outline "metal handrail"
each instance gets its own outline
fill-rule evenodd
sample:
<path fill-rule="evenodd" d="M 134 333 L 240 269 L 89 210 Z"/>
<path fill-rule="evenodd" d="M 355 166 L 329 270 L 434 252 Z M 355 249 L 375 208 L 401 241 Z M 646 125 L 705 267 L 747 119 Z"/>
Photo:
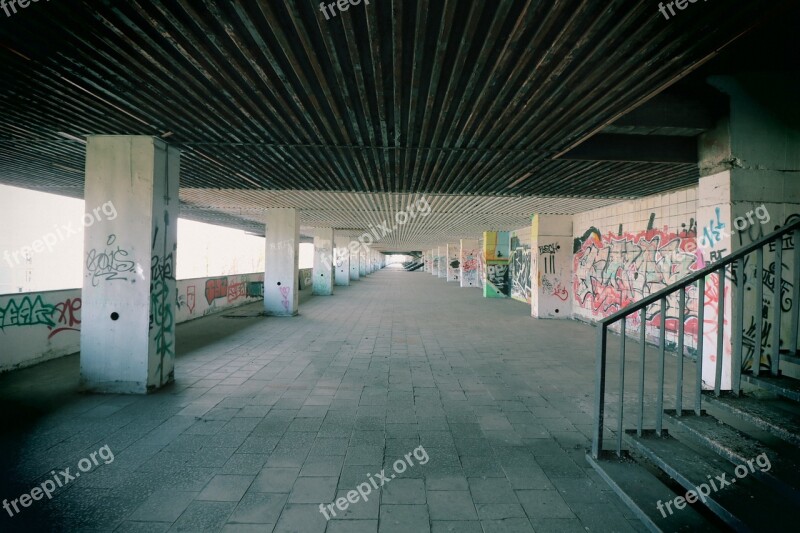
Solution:
<path fill-rule="evenodd" d="M 682 414 L 684 329 L 686 306 L 686 288 L 697 282 L 698 295 L 697 324 L 697 354 L 694 412 L 699 416 L 702 411 L 702 375 L 706 276 L 718 274 L 717 285 L 719 296 L 716 320 L 717 332 L 717 354 L 715 368 L 715 394 L 720 395 L 723 359 L 726 268 L 731 264 L 731 271 L 736 270 L 735 287 L 737 291 L 734 305 L 737 311 L 734 315 L 732 361 L 732 387 L 737 394 L 741 381 L 743 342 L 744 286 L 745 257 L 756 251 L 756 301 L 761 303 L 764 283 L 764 246 L 776 242 L 775 265 L 782 265 L 783 237 L 794 231 L 793 301 L 800 302 L 800 219 L 779 229 L 736 251 L 723 259 L 692 273 L 687 277 L 636 302 L 599 321 L 596 349 L 596 374 L 594 428 L 591 454 L 596 459 L 602 450 L 604 424 L 607 341 L 609 326 L 622 319 L 620 351 L 620 394 L 618 408 L 616 450 L 619 456 L 622 452 L 624 398 L 626 319 L 634 313 L 640 312 L 640 364 L 638 390 L 639 405 L 637 431 L 640 436 L 643 430 L 645 377 L 646 311 L 648 306 L 660 301 L 661 318 L 659 336 L 658 395 L 656 405 L 656 433 L 661 436 L 663 427 L 664 381 L 666 314 L 666 298 L 680 291 L 677 349 L 678 357 L 675 407 L 677 417 Z M 772 329 L 772 356 L 770 372 L 777 376 L 780 372 L 780 326 L 781 322 L 782 266 L 776 266 L 773 279 L 772 317 L 777 326 Z M 758 375 L 761 358 L 763 324 L 759 318 L 756 326 L 752 370 L 754 375 Z M 795 310 L 791 318 L 790 349 L 797 349 L 800 314 Z"/>
<path fill-rule="evenodd" d="M 779 237 L 800 228 L 800 220 L 796 221 L 769 234 L 727 256 L 723 259 L 695 272 L 682 280 L 674 283 L 639 301 L 634 303 L 599 321 L 603 325 L 609 325 L 634 312 L 647 307 L 660 299 L 688 286 L 702 278 L 714 273 L 724 267 L 760 248 Z"/>

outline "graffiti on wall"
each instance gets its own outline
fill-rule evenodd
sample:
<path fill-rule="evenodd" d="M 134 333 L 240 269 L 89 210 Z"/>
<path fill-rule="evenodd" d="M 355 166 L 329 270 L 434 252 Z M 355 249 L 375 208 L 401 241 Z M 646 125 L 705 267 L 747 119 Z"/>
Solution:
<path fill-rule="evenodd" d="M 465 248 L 466 249 L 461 250 L 461 257 L 460 266 L 463 285 L 474 286 L 478 286 L 478 282 L 480 254 L 478 250 Z"/>
<path fill-rule="evenodd" d="M 555 255 L 560 249 L 560 245 L 555 243 L 538 246 L 538 248 L 545 274 L 554 274 L 556 271 L 556 264 Z"/>
<path fill-rule="evenodd" d="M 214 278 L 206 280 L 205 289 L 205 294 L 208 304 L 210 305 L 218 298 L 227 297 L 228 289 L 228 277 L 222 277 L 220 278 Z"/>
<path fill-rule="evenodd" d="M 44 325 L 50 327 L 55 325 L 52 316 L 55 310 L 53 305 L 47 304 L 43 301 L 41 296 L 39 294 L 32 300 L 28 295 L 18 300 L 14 298 L 10 298 L 4 307 L 0 307 L 0 330 L 12 326 L 27 326 Z"/>
<path fill-rule="evenodd" d="M 703 263 L 696 246 L 696 236 L 691 223 L 689 228 L 677 233 L 651 228 L 642 232 L 599 235 L 597 228 L 591 228 L 574 242 L 579 247 L 574 256 L 573 301 L 577 306 L 586 310 L 593 316 L 600 317 L 608 316 L 625 307 L 670 285 L 702 267 Z M 679 293 L 667 297 L 666 325 L 668 330 L 677 331 Z M 696 289 L 690 286 L 687 290 L 686 324 L 696 319 L 697 303 Z M 657 327 L 661 322 L 659 306 L 649 306 L 647 317 L 649 326 Z"/>
<path fill-rule="evenodd" d="M 67 331 L 73 331 L 80 332 L 79 326 L 81 322 L 80 317 L 80 312 L 82 305 L 82 300 L 79 296 L 78 298 L 69 298 L 54 305 L 52 318 L 54 322 L 54 326 L 48 326 L 51 331 L 47 338 L 49 339 L 60 333 Z"/>

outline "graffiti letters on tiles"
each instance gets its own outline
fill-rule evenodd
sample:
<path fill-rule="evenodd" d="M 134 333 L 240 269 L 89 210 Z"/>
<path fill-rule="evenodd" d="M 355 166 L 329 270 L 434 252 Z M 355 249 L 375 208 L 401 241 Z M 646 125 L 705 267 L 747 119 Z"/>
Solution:
<path fill-rule="evenodd" d="M 596 316 L 607 316 L 651 294 L 668 286 L 701 267 L 696 246 L 696 237 L 689 232 L 681 234 L 671 233 L 666 230 L 651 229 L 637 233 L 608 234 L 601 237 L 595 228 L 591 228 L 575 243 L 580 246 L 573 258 L 574 264 L 573 298 L 577 305 L 589 310 Z M 666 323 L 668 330 L 677 327 L 679 293 L 668 298 Z M 697 298 L 696 289 L 690 286 L 687 290 L 687 308 L 696 312 Z M 657 306 L 651 306 L 653 314 L 648 316 L 649 325 L 659 325 L 661 318 Z M 687 323 L 691 318 L 691 312 L 686 312 Z"/>
<path fill-rule="evenodd" d="M 135 263 L 132 259 L 130 252 L 124 249 L 116 243 L 117 236 L 112 234 L 107 237 L 106 247 L 100 250 L 93 248 L 88 252 L 85 266 L 89 275 L 91 276 L 93 286 L 97 286 L 100 281 L 125 281 L 133 278 L 130 274 L 135 271 Z"/>

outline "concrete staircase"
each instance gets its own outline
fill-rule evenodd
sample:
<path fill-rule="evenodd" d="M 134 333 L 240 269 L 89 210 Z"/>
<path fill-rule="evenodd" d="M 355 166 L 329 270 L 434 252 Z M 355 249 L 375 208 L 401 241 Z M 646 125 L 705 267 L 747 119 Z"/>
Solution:
<path fill-rule="evenodd" d="M 604 452 L 596 459 L 589 453 L 586 459 L 651 531 L 735 530 L 740 531 L 785 531 L 797 528 L 800 495 L 800 381 L 786 377 L 756 376 L 742 373 L 742 381 L 749 384 L 751 390 L 738 396 L 704 394 L 702 414 L 684 410 L 679 417 L 675 410 L 664 410 L 665 427 L 660 436 L 651 430 L 625 432 L 623 439 L 628 449 L 619 456 L 611 452 Z M 674 502 L 677 497 L 686 498 L 689 490 L 703 492 L 693 503 Z"/>

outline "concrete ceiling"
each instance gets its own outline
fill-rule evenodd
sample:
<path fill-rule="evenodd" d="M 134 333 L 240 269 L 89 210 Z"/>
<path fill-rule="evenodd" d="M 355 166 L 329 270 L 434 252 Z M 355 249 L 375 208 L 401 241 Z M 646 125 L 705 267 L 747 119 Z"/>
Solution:
<path fill-rule="evenodd" d="M 362 230 L 391 217 L 409 200 L 426 195 L 434 211 L 421 228 L 402 227 L 383 242 L 385 249 L 411 249 L 488 230 L 523 226 L 532 212 L 569 213 L 696 183 L 699 170 L 684 154 L 676 158 L 658 153 L 643 161 L 624 155 L 614 160 L 570 151 L 597 132 L 693 136 L 703 128 L 695 122 L 659 125 L 628 120 L 611 125 L 717 54 L 724 46 L 794 2 L 758 1 L 696 2 L 666 21 L 654 3 L 637 1 L 381 0 L 357 5 L 327 21 L 316 1 L 87 0 L 33 3 L 9 17 L 0 16 L 0 182 L 82 198 L 85 136 L 92 134 L 138 134 L 159 136 L 183 149 L 181 188 L 182 217 L 263 232 L 263 210 L 273 205 L 301 208 L 305 227 L 322 225 Z"/>

